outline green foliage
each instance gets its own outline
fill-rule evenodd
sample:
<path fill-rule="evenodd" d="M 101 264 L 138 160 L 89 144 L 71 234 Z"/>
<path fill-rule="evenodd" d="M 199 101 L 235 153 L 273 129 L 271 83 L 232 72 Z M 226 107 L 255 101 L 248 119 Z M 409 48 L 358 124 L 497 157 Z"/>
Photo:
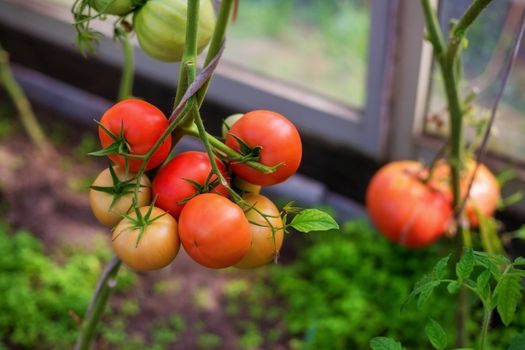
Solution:
<path fill-rule="evenodd" d="M 448 338 L 446 333 L 439 323 L 432 319 L 431 319 L 425 328 L 425 332 L 429 340 L 434 348 L 438 350 L 444 350 L 447 346 L 448 342 Z"/>
<path fill-rule="evenodd" d="M 422 313 L 408 306 L 401 311 L 402 302 L 409 294 L 415 282 L 423 273 L 431 268 L 436 259 L 437 247 L 416 251 L 411 251 L 394 245 L 375 233 L 365 221 L 354 221 L 346 224 L 341 231 L 309 236 L 311 244 L 300 249 L 299 255 L 291 265 L 276 267 L 271 273 L 272 284 L 286 301 L 286 313 L 284 317 L 290 332 L 294 337 L 302 339 L 304 349 L 366 349 L 374 336 L 385 335 L 400 339 L 407 339 L 407 346 L 415 348 L 428 348 L 429 344 L 423 332 L 423 326 L 427 321 L 427 317 Z M 451 324 L 452 313 L 450 302 L 434 302 L 428 309 L 436 313 L 433 317 L 443 324 Z M 446 268 L 446 262 L 442 262 L 433 273 L 437 276 L 441 276 Z"/>
<path fill-rule="evenodd" d="M 304 209 L 294 216 L 292 220 L 289 225 L 298 231 L 306 233 L 316 231 L 324 231 L 338 229 L 339 227 L 336 221 L 328 214 L 320 210 L 316 209 Z"/>
<path fill-rule="evenodd" d="M 385 337 L 375 337 L 377 338 L 373 338 L 370 342 L 370 345 L 373 350 L 402 350 L 404 349 L 399 342 L 397 342 L 391 338 Z"/>
<path fill-rule="evenodd" d="M 9 348 L 14 347 L 22 349 L 70 348 L 77 336 L 77 326 L 74 319 L 83 316 L 108 253 L 108 250 L 95 255 L 77 251 L 69 256 L 64 257 L 65 262 L 60 264 L 44 254 L 40 241 L 27 232 L 10 233 L 5 225 L 0 223 L 0 294 L 1 305 L 0 312 L 0 342 Z M 119 289 L 128 287 L 132 281 L 129 276 L 120 280 L 124 285 L 119 284 Z"/>

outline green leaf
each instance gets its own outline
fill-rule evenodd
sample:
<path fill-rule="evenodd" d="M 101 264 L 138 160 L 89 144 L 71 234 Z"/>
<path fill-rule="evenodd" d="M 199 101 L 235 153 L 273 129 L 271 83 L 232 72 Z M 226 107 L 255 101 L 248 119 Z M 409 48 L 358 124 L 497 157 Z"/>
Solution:
<path fill-rule="evenodd" d="M 448 338 L 446 333 L 439 323 L 432 319 L 431 318 L 425 328 L 425 332 L 429 340 L 434 348 L 438 350 L 444 350 L 448 343 Z"/>
<path fill-rule="evenodd" d="M 497 254 L 501 254 L 504 252 L 502 244 L 500 239 L 497 233 L 497 223 L 495 219 L 491 217 L 486 216 L 477 211 L 476 213 L 478 217 L 479 221 L 479 229 L 481 241 L 484 250 L 489 253 Z"/>
<path fill-rule="evenodd" d="M 427 285 L 422 286 L 420 290 L 419 295 L 417 302 L 417 307 L 420 309 L 424 306 L 430 297 L 433 291 L 440 283 L 440 281 L 432 281 L 432 282 L 425 284 Z"/>
<path fill-rule="evenodd" d="M 443 278 L 446 276 L 448 269 L 448 262 L 450 258 L 450 254 L 445 257 L 439 260 L 434 267 L 430 275 L 433 280 L 438 280 Z"/>
<path fill-rule="evenodd" d="M 468 278 L 473 271 L 474 267 L 474 257 L 473 250 L 471 249 L 466 249 L 463 255 L 460 260 L 456 266 L 456 273 L 458 277 L 460 280 L 464 280 Z"/>
<path fill-rule="evenodd" d="M 306 233 L 314 231 L 324 231 L 334 229 L 338 229 L 339 227 L 338 223 L 328 214 L 320 210 L 316 209 L 305 209 L 298 213 L 291 221 L 290 226 L 297 230 L 301 232 Z"/>
<path fill-rule="evenodd" d="M 496 299 L 497 310 L 505 326 L 507 326 L 511 323 L 515 313 L 518 301 L 521 299 L 522 293 L 521 279 L 517 275 L 505 274 L 499 282 L 494 292 Z"/>
<path fill-rule="evenodd" d="M 512 339 L 510 344 L 508 348 L 508 350 L 520 350 L 525 349 L 525 332 L 522 333 L 516 336 Z"/>
<path fill-rule="evenodd" d="M 370 342 L 370 345 L 373 350 L 404 350 L 404 349 L 400 343 L 391 338 L 385 337 L 375 337 L 377 338 L 373 338 Z"/>

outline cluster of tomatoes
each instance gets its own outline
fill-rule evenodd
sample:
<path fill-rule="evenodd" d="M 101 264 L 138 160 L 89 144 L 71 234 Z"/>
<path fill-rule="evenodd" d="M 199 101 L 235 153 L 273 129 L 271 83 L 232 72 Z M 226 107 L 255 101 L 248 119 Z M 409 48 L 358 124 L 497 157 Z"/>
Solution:
<path fill-rule="evenodd" d="M 103 149 L 94 154 L 107 155 L 114 164 L 100 173 L 91 187 L 90 202 L 93 213 L 101 223 L 113 229 L 112 244 L 116 254 L 124 263 L 135 270 L 146 271 L 162 268 L 172 262 L 178 253 L 181 244 L 188 255 L 201 265 L 211 268 L 223 268 L 231 266 L 242 268 L 255 268 L 269 263 L 275 259 L 283 243 L 284 226 L 280 211 L 270 200 L 259 193 L 260 187 L 282 182 L 296 172 L 301 161 L 302 149 L 299 133 L 290 121 L 278 113 L 261 110 L 253 111 L 237 117 L 225 133 L 225 144 L 238 153 L 238 158 L 227 157 L 217 150 L 215 159 L 218 169 L 227 183 L 222 183 L 214 172 L 207 153 L 192 151 L 180 153 L 168 160 L 172 145 L 171 135 L 165 135 L 169 123 L 164 114 L 154 106 L 142 100 L 130 99 L 119 102 L 106 111 L 99 122 L 99 138 Z M 275 167 L 275 171 L 266 173 L 258 171 L 245 164 L 249 160 L 271 167 Z M 151 181 L 144 171 L 155 169 L 147 174 L 155 173 Z M 230 186 L 230 178 L 236 188 L 239 192 L 234 192 Z"/>
<path fill-rule="evenodd" d="M 370 218 L 381 233 L 391 240 L 411 248 L 423 247 L 429 245 L 445 234 L 454 216 L 453 204 L 453 197 L 450 184 L 451 180 L 449 164 L 444 161 L 437 162 L 432 170 L 415 161 L 395 161 L 383 166 L 373 177 L 367 188 L 366 199 L 366 205 Z M 460 187 L 461 197 L 465 197 L 472 181 L 472 185 L 465 206 L 465 217 L 471 227 L 479 226 L 479 216 L 492 216 L 500 199 L 500 187 L 495 177 L 486 166 L 480 164 L 472 180 L 477 163 L 471 159 L 461 173 Z"/>

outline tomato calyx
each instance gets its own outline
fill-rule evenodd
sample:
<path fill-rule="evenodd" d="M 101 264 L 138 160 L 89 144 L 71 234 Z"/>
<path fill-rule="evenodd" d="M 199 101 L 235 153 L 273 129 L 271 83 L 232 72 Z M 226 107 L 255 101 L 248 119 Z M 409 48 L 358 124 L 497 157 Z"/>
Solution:
<path fill-rule="evenodd" d="M 109 208 L 110 210 L 113 208 L 120 198 L 128 194 L 134 193 L 135 189 L 137 186 L 136 181 L 138 181 L 138 176 L 134 176 L 128 180 L 123 181 L 119 179 L 112 165 L 108 166 L 112 181 L 112 186 L 90 186 L 90 189 L 97 191 L 106 193 L 112 195 L 112 201 Z M 140 184 L 138 187 L 143 188 L 147 186 Z"/>
<path fill-rule="evenodd" d="M 214 180 L 210 179 L 215 175 L 212 170 L 208 175 L 204 184 L 202 184 L 194 180 L 187 178 L 183 178 L 181 179 L 189 183 L 194 187 L 195 191 L 192 195 L 177 202 L 177 204 L 181 205 L 185 204 L 193 198 L 200 194 L 212 192 L 217 186 L 221 185 L 220 179 L 216 177 Z"/>
<path fill-rule="evenodd" d="M 141 239 L 145 232 L 147 227 L 157 220 L 163 216 L 167 214 L 167 212 L 165 212 L 152 218 L 151 217 L 155 202 L 156 197 L 149 206 L 148 211 L 143 215 L 135 201 L 133 206 L 135 217 L 127 214 L 123 214 L 123 217 L 129 220 L 131 224 L 127 229 L 123 231 L 113 238 L 115 241 L 123 232 L 138 230 L 139 232 L 136 243 L 135 247 L 138 247 Z"/>
<path fill-rule="evenodd" d="M 123 120 L 118 136 L 111 132 L 108 128 L 98 121 L 95 121 L 104 132 L 113 139 L 113 143 L 104 148 L 97 151 L 91 152 L 87 154 L 94 156 L 107 156 L 117 154 L 125 158 L 132 158 L 143 159 L 146 158 L 142 155 L 137 155 L 130 153 L 132 150 L 131 145 L 129 144 L 124 136 L 124 129 Z"/>

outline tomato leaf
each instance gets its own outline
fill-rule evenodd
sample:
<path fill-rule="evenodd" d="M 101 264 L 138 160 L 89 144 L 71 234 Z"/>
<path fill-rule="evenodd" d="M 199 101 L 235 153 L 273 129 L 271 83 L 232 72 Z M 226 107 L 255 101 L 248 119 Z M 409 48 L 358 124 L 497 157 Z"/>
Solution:
<path fill-rule="evenodd" d="M 473 250 L 471 249 L 466 249 L 463 255 L 458 263 L 457 262 L 456 269 L 456 273 L 458 277 L 460 280 L 464 280 L 468 278 L 473 271 L 474 267 L 474 257 Z"/>
<path fill-rule="evenodd" d="M 459 291 L 460 287 L 460 285 L 458 281 L 452 281 L 447 285 L 447 289 L 450 294 L 455 294 Z"/>
<path fill-rule="evenodd" d="M 433 269 L 430 276 L 433 280 L 438 280 L 444 278 L 447 273 L 448 266 L 448 262 L 449 260 L 451 255 L 450 254 L 445 257 L 441 258 L 436 264 Z"/>
<path fill-rule="evenodd" d="M 520 277 L 512 274 L 505 274 L 499 282 L 494 292 L 496 299 L 497 310 L 505 326 L 507 326 L 511 323 L 515 313 L 518 302 L 521 298 L 522 294 L 522 286 Z"/>
<path fill-rule="evenodd" d="M 432 319 L 431 318 L 425 328 L 425 332 L 430 342 L 435 349 L 440 350 L 444 350 L 448 343 L 448 338 L 446 333 L 439 323 Z"/>
<path fill-rule="evenodd" d="M 370 342 L 370 345 L 373 350 L 404 350 L 404 349 L 400 343 L 391 338 L 385 337 L 375 337 L 377 338 L 373 338 Z"/>
<path fill-rule="evenodd" d="M 306 233 L 314 231 L 325 231 L 333 229 L 339 229 L 338 223 L 328 214 L 320 210 L 316 209 L 306 209 L 296 214 L 289 225 L 295 229 L 300 232 Z"/>
<path fill-rule="evenodd" d="M 516 336 L 512 339 L 510 344 L 507 350 L 518 350 L 525 349 L 525 332 L 522 333 Z"/>

